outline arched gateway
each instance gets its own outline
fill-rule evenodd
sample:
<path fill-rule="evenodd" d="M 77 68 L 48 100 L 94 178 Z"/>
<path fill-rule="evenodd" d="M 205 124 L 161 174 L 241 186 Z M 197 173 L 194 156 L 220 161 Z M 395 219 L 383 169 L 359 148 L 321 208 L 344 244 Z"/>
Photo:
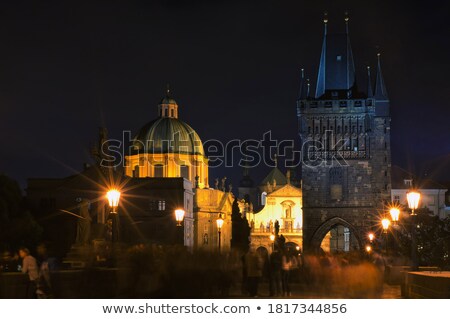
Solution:
<path fill-rule="evenodd" d="M 309 244 L 310 251 L 317 251 L 321 248 L 326 251 L 335 252 L 341 251 L 345 252 L 353 250 L 359 250 L 364 245 L 356 228 L 350 223 L 339 217 L 335 217 L 326 221 L 317 228 Z"/>

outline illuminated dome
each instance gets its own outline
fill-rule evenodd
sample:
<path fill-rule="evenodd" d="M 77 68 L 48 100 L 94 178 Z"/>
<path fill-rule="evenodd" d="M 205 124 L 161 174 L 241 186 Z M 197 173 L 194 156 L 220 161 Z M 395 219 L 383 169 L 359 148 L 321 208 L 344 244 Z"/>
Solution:
<path fill-rule="evenodd" d="M 208 160 L 205 155 L 202 143 L 198 135 L 193 128 L 178 118 L 178 106 L 175 100 L 171 98 L 167 89 L 166 95 L 158 105 L 158 118 L 144 125 L 137 133 L 132 142 L 132 149 L 129 155 L 125 156 L 125 173 L 127 176 L 140 178 L 171 178 L 182 177 L 190 181 L 193 186 L 201 188 L 208 187 Z"/>
<path fill-rule="evenodd" d="M 152 154 L 165 153 L 187 154 L 194 155 L 204 155 L 204 151 L 202 143 L 197 133 L 187 124 L 175 117 L 160 117 L 150 122 L 140 129 L 133 141 L 133 146 L 135 151 Z"/>

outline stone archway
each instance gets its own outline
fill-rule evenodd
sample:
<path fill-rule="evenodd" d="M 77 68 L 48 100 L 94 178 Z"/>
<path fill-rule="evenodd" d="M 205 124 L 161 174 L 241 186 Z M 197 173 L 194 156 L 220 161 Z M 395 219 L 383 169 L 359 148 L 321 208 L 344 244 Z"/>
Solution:
<path fill-rule="evenodd" d="M 334 217 L 329 219 L 320 225 L 314 233 L 310 242 L 310 246 L 311 250 L 315 252 L 319 251 L 321 244 L 323 239 L 332 228 L 336 226 L 343 226 L 348 228 L 353 235 L 356 240 L 359 249 L 363 249 L 360 247 L 363 247 L 359 232 L 357 230 L 353 225 L 342 218 L 338 217 Z"/>

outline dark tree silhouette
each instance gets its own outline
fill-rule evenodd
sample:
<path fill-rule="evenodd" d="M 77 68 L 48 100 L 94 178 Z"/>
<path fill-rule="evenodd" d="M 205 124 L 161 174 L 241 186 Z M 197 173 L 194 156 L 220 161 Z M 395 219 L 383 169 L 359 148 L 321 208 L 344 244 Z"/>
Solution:
<path fill-rule="evenodd" d="M 0 248 L 1 250 L 5 249 L 14 250 L 23 245 L 30 247 L 34 247 L 40 239 L 42 234 L 42 229 L 27 209 L 25 203 L 21 190 L 17 182 L 4 175 L 0 175 Z"/>

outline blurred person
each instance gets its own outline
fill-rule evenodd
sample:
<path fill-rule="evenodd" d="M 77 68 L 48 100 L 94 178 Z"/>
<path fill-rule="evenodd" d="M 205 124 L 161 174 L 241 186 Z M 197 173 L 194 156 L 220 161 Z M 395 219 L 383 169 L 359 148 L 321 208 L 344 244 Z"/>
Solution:
<path fill-rule="evenodd" d="M 288 249 L 282 257 L 282 262 L 281 266 L 282 270 L 282 285 L 283 295 L 286 296 L 291 296 L 290 281 L 290 274 L 292 270 L 297 268 L 297 261 L 296 259 Z"/>
<path fill-rule="evenodd" d="M 50 271 L 55 269 L 55 265 L 54 258 L 49 258 L 47 246 L 42 242 L 37 248 L 37 254 L 40 261 L 39 272 L 39 277 L 37 283 L 37 287 L 36 294 L 39 299 L 51 298 L 53 294 L 52 291 L 52 287 L 50 277 Z"/>
<path fill-rule="evenodd" d="M 264 260 L 252 247 L 245 256 L 245 266 L 247 274 L 247 288 L 249 293 L 251 297 L 258 297 L 258 288 L 259 282 L 263 274 Z"/>
<path fill-rule="evenodd" d="M 23 274 L 28 274 L 29 280 L 26 293 L 27 298 L 36 298 L 37 285 L 39 278 L 39 273 L 38 266 L 36 260 L 30 253 L 29 249 L 25 247 L 19 248 L 19 255 L 22 260 L 22 266 L 21 270 Z"/>
<path fill-rule="evenodd" d="M 281 291 L 282 281 L 281 277 L 282 265 L 282 257 L 281 253 L 278 248 L 279 247 L 274 247 L 274 251 L 271 253 L 270 258 L 270 296 L 281 296 L 282 290 Z"/>

